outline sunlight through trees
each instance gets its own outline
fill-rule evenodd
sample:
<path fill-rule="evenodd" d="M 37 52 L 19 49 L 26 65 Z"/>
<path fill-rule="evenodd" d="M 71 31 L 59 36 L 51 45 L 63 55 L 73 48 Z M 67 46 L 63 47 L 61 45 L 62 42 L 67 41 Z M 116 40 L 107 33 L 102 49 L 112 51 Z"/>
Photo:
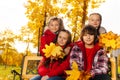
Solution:
<path fill-rule="evenodd" d="M 105 0 L 27 0 L 27 1 L 24 5 L 25 9 L 26 7 L 26 12 L 25 14 L 28 19 L 28 23 L 26 23 L 26 26 L 22 26 L 20 32 L 21 33 L 15 34 L 9 30 L 5 30 L 5 31 L 0 33 L 1 38 L 0 39 L 0 53 L 1 51 L 0 57 L 2 60 L 4 64 L 6 64 L 11 63 L 8 65 L 13 65 L 11 64 L 18 65 L 13 63 L 12 62 L 14 58 L 12 57 L 17 57 L 20 55 L 16 55 L 19 53 L 15 47 L 15 45 L 14 47 L 15 41 L 19 41 L 24 43 L 26 44 L 25 51 L 23 55 L 31 55 L 32 53 L 32 49 L 30 49 L 30 44 L 33 44 L 34 49 L 39 47 L 38 44 L 40 45 L 39 43 L 39 39 L 43 32 L 43 30 L 47 23 L 49 18 L 52 16 L 57 16 L 61 17 L 64 21 L 66 21 L 64 25 L 65 25 L 65 27 L 71 31 L 72 35 L 72 40 L 75 41 L 79 39 L 79 37 L 81 29 L 85 23 L 85 22 L 87 19 L 87 14 L 89 13 L 89 9 L 99 8 L 97 7 L 99 7 L 101 3 L 105 2 Z M 8 60 L 9 58 L 9 62 Z"/>

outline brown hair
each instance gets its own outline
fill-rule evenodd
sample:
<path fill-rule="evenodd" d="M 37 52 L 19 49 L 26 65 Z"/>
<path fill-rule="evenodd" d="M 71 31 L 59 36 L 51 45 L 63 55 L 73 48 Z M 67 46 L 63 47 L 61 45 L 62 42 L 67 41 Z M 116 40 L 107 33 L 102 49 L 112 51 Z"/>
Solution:
<path fill-rule="evenodd" d="M 83 36 L 86 34 L 94 35 L 94 44 L 98 42 L 98 39 L 97 32 L 96 28 L 90 25 L 86 25 L 82 30 L 81 33 L 80 38 L 83 42 Z"/>
<path fill-rule="evenodd" d="M 57 41 L 58 36 L 60 32 L 66 32 L 68 35 L 68 39 L 66 45 L 64 47 L 65 49 L 67 45 L 71 43 L 71 34 L 68 30 L 64 29 L 63 29 L 59 31 L 54 41 L 55 44 Z"/>
<path fill-rule="evenodd" d="M 60 32 L 66 32 L 68 35 L 68 39 L 66 44 L 63 49 L 64 49 L 68 46 L 67 45 L 71 43 L 71 34 L 68 30 L 64 29 L 63 29 L 59 31 L 54 41 L 52 42 L 56 43 L 57 41 L 58 36 Z M 48 67 L 49 67 L 50 61 L 51 61 L 50 58 L 47 58 L 45 62 L 44 63 L 45 66 Z M 59 58 L 58 61 L 60 64 L 63 60 L 64 62 L 64 58 L 65 60 L 67 56 L 66 56 L 62 59 Z M 53 60 L 52 62 L 56 61 L 57 60 Z"/>

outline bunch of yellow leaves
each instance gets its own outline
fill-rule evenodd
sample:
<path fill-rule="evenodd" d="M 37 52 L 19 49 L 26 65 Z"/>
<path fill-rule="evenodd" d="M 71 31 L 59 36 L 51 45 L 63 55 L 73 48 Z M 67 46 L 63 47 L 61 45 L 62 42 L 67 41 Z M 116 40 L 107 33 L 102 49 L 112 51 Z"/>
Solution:
<path fill-rule="evenodd" d="M 120 47 L 120 35 L 119 35 L 116 40 L 116 48 L 119 49 Z"/>
<path fill-rule="evenodd" d="M 99 42 L 101 46 L 102 46 L 108 51 L 114 50 L 120 48 L 120 36 L 119 36 L 111 31 L 109 32 L 104 34 L 100 34 L 99 38 Z"/>
<path fill-rule="evenodd" d="M 45 45 L 45 49 L 41 50 L 45 53 L 46 58 L 51 58 L 57 60 L 59 58 L 63 58 L 65 55 L 62 48 L 63 47 L 57 46 L 53 43 L 51 41 L 50 45 Z"/>
<path fill-rule="evenodd" d="M 72 64 L 72 70 L 67 70 L 65 71 L 68 76 L 66 79 L 67 80 L 89 80 L 89 79 L 91 76 L 89 72 L 81 71 L 79 71 L 77 63 L 74 61 Z"/>

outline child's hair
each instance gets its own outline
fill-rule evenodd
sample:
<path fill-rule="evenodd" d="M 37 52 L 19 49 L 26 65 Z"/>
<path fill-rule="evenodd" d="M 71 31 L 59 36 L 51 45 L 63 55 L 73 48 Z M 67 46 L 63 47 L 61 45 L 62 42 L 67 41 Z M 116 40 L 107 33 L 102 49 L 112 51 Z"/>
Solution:
<path fill-rule="evenodd" d="M 56 36 L 55 40 L 52 42 L 56 43 L 57 41 L 58 36 L 60 32 L 66 32 L 68 35 L 68 39 L 66 45 L 64 47 L 65 49 L 67 45 L 71 43 L 71 34 L 68 30 L 64 29 L 63 29 L 61 30 L 60 30 Z"/>
<path fill-rule="evenodd" d="M 98 15 L 100 19 L 100 23 L 97 29 L 97 33 L 99 36 L 99 33 L 100 35 L 99 30 L 101 26 L 102 19 L 102 15 L 99 13 L 91 13 L 89 16 L 89 17 L 93 15 Z"/>
<path fill-rule="evenodd" d="M 68 35 L 68 39 L 66 44 L 63 49 L 64 49 L 68 46 L 67 45 L 71 43 L 71 34 L 68 30 L 64 29 L 63 29 L 59 31 L 54 41 L 52 42 L 56 43 L 57 41 L 58 36 L 60 32 L 66 32 Z M 45 62 L 44 63 L 44 64 L 47 68 L 48 66 L 49 68 L 50 58 L 47 58 Z M 58 59 L 59 64 L 60 63 L 68 56 L 66 56 L 62 59 Z M 55 61 L 57 60 L 53 60 L 53 62 Z"/>
<path fill-rule="evenodd" d="M 51 21 L 58 21 L 59 23 L 59 30 L 58 31 L 62 30 L 63 28 L 64 30 L 63 20 L 62 19 L 55 16 L 53 17 L 51 17 L 48 22 L 48 27 Z"/>
<path fill-rule="evenodd" d="M 88 16 L 95 15 L 99 15 L 100 19 L 100 21 L 102 21 L 102 17 L 100 13 L 92 13 Z"/>
<path fill-rule="evenodd" d="M 94 35 L 94 44 L 98 42 L 98 37 L 96 28 L 91 25 L 87 25 L 82 29 L 81 33 L 80 38 L 83 42 L 83 36 L 86 34 Z"/>

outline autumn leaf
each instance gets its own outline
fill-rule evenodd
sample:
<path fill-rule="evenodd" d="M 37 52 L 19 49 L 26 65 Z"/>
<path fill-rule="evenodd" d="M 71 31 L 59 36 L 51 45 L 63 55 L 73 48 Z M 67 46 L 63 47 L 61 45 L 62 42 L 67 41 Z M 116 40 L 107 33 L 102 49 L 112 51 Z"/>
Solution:
<path fill-rule="evenodd" d="M 99 44 L 105 48 L 107 51 L 108 49 L 110 53 L 112 50 L 116 50 L 116 49 L 120 48 L 120 44 L 119 40 L 120 42 L 119 36 L 111 31 L 109 31 L 109 32 L 104 34 L 100 34 L 99 39 Z"/>
<path fill-rule="evenodd" d="M 120 34 L 116 40 L 116 48 L 120 48 Z"/>
<path fill-rule="evenodd" d="M 51 51 L 55 48 L 55 44 L 54 43 L 50 43 L 50 45 L 45 44 L 47 45 L 45 45 L 45 49 L 42 49 L 42 50 L 45 54 L 45 55 L 47 58 L 51 56 Z"/>
<path fill-rule="evenodd" d="M 80 75 L 80 71 L 79 71 L 77 63 L 74 61 L 72 64 L 72 70 L 67 70 L 65 71 L 67 75 L 70 75 L 65 79 L 68 80 L 78 80 L 78 79 Z M 77 74 L 77 75 L 76 76 L 76 74 Z"/>
<path fill-rule="evenodd" d="M 57 60 L 59 58 L 63 58 L 65 55 L 62 48 L 63 47 L 57 46 L 53 43 L 51 41 L 50 45 L 45 45 L 45 49 L 42 50 L 45 54 L 46 57 L 49 58 L 51 57 Z"/>
<path fill-rule="evenodd" d="M 68 76 L 66 79 L 67 80 L 89 80 L 89 79 L 91 76 L 89 72 L 85 71 L 82 70 L 81 72 L 78 68 L 78 67 L 77 63 L 74 61 L 73 60 L 72 66 L 72 70 L 67 70 L 65 71 Z"/>

